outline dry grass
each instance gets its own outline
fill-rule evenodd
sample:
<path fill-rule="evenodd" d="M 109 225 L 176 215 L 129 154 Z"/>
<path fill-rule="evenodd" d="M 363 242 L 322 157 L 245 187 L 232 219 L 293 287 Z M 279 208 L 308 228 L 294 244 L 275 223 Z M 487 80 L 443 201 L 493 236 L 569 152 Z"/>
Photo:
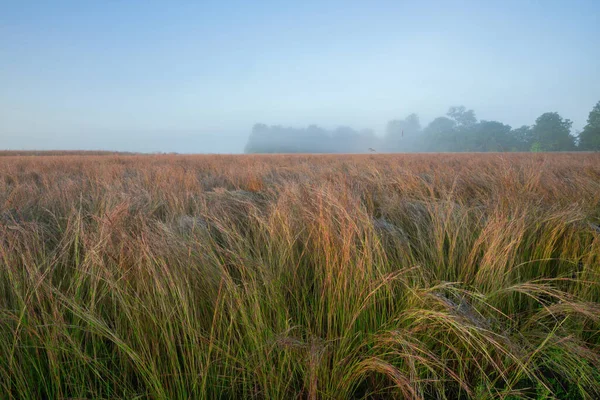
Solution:
<path fill-rule="evenodd" d="M 305 156 L 52 156 L 0 157 L 0 398 L 120 398 L 185 399 L 208 398 L 310 399 L 395 398 L 599 398 L 600 387 L 600 154 L 492 154 Z"/>
<path fill-rule="evenodd" d="M 121 155 L 134 155 L 134 153 L 126 153 L 106 151 L 74 151 L 62 150 L 40 151 L 25 150 L 21 151 L 9 150 L 0 150 L 0 157 L 31 156 L 93 156 L 103 156 L 110 155 L 114 156 Z"/>

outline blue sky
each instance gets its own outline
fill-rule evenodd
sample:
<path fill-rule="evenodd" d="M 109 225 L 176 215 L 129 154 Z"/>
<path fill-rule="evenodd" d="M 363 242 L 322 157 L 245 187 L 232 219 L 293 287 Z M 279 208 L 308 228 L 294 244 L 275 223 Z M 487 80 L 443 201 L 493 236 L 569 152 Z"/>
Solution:
<path fill-rule="evenodd" d="M 494 119 L 516 126 L 531 124 L 542 112 L 555 111 L 574 121 L 574 128 L 582 128 L 591 108 L 600 98 L 600 0 L 480 1 L 242 1 L 238 2 L 182 1 L 0 1 L 0 148 L 26 149 L 33 148 L 95 149 L 196 152 L 241 152 L 252 125 L 257 122 L 298 126 L 315 123 L 328 127 L 346 125 L 383 131 L 387 121 L 416 111 L 424 124 L 445 112 L 449 106 L 462 104 L 475 110 L 479 119 Z"/>

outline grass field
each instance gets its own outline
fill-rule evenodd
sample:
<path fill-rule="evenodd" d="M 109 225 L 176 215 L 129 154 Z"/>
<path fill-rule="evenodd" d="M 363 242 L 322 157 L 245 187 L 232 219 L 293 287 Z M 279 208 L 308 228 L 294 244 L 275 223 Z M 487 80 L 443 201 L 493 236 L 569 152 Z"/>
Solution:
<path fill-rule="evenodd" d="M 11 156 L 0 157 L 0 399 L 99 399 L 290 399 L 535 398 L 600 398 L 600 154 L 489 154 L 289 156 L 140 156 L 111 155 Z"/>

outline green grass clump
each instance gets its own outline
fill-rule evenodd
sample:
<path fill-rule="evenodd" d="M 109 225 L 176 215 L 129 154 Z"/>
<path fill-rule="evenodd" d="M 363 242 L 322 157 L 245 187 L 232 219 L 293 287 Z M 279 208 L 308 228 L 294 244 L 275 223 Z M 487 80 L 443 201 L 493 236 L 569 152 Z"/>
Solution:
<path fill-rule="evenodd" d="M 2 157 L 0 165 L 0 398 L 189 399 L 414 399 L 546 399 L 599 399 L 600 395 L 600 155 L 584 154 L 297 156 L 120 156 Z"/>

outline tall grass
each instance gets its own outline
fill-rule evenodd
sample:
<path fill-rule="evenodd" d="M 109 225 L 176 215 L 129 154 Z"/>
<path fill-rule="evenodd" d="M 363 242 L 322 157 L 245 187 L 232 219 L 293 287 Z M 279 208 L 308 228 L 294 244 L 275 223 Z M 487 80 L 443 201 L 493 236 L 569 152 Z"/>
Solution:
<path fill-rule="evenodd" d="M 190 399 L 209 398 L 305 399 L 520 398 L 600 398 L 600 155 L 587 154 L 291 156 L 121 156 L 1 157 L 0 162 L 0 398 Z"/>

